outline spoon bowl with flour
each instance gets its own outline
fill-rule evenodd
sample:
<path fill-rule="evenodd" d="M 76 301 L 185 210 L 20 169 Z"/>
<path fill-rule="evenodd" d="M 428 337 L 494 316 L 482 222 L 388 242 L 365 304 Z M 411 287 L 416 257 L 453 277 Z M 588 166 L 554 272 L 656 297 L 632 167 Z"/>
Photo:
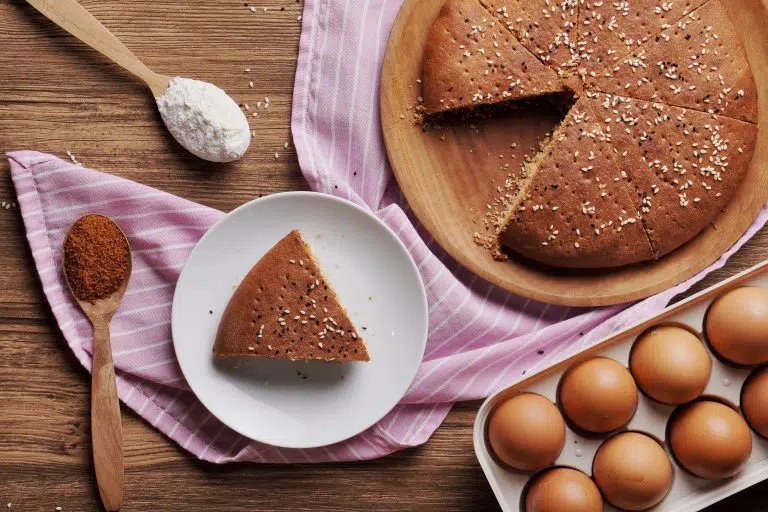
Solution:
<path fill-rule="evenodd" d="M 215 162 L 230 162 L 240 159 L 249 147 L 251 134 L 247 119 L 235 101 L 224 91 L 211 83 L 182 77 L 171 77 L 154 72 L 144 64 L 107 29 L 75 0 L 26 0 L 36 9 L 62 28 L 145 82 L 152 92 L 162 118 L 171 135 L 186 149 L 200 158 Z"/>

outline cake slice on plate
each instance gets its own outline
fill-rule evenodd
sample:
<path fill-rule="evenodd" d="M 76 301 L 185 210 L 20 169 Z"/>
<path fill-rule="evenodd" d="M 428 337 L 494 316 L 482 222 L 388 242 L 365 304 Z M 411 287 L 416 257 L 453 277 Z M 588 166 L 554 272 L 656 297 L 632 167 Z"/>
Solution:
<path fill-rule="evenodd" d="M 213 350 L 215 357 L 242 356 L 289 360 L 352 361 L 370 361 L 366 345 L 321 269 L 310 248 L 298 230 L 293 230 L 264 255 L 249 272 L 238 287 L 229 302 L 221 320 Z"/>

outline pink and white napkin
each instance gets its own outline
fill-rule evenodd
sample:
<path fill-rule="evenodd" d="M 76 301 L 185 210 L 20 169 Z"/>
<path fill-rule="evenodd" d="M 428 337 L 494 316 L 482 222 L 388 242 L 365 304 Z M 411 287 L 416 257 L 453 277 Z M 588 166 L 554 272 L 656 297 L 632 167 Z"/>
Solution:
<path fill-rule="evenodd" d="M 401 2 L 378 0 L 306 0 L 303 18 L 303 28 L 294 94 L 292 128 L 302 172 L 314 190 L 344 197 L 371 210 L 397 233 L 412 254 L 427 289 L 429 305 L 429 337 L 422 366 L 403 401 L 375 426 L 346 442 L 310 450 L 279 449 L 243 438 L 213 417 L 190 392 L 177 365 L 171 341 L 170 312 L 175 283 L 187 256 L 197 241 L 223 213 L 136 183 L 78 166 L 49 155 L 27 150 L 7 154 L 34 260 L 49 304 L 70 349 L 88 370 L 91 364 L 91 329 L 67 291 L 59 263 L 60 246 L 68 226 L 84 213 L 97 212 L 113 217 L 127 235 L 133 249 L 134 271 L 124 301 L 112 323 L 112 339 L 120 399 L 148 422 L 198 458 L 217 463 L 244 461 L 283 463 L 372 459 L 425 442 L 442 422 L 454 402 L 482 398 L 521 379 L 525 373 L 547 365 L 664 308 L 672 298 L 718 267 L 767 221 L 768 209 L 764 210 L 742 239 L 710 268 L 685 283 L 636 304 L 593 309 L 552 306 L 512 295 L 477 278 L 448 257 L 410 216 L 388 165 L 380 133 L 377 104 L 379 71 L 388 34 Z"/>

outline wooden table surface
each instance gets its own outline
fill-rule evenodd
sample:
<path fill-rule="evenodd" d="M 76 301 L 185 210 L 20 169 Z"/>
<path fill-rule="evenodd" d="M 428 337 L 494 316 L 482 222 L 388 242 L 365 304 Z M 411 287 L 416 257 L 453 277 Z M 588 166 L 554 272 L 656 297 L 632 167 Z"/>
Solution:
<path fill-rule="evenodd" d="M 167 74 L 188 76 L 216 82 L 240 101 L 252 105 L 269 95 L 271 107 L 250 120 L 257 136 L 243 161 L 219 168 L 188 155 L 166 134 L 148 91 L 127 74 L 44 19 L 22 1 L 0 0 L 0 150 L 35 149 L 66 157 L 69 150 L 84 164 L 226 211 L 262 194 L 306 188 L 292 148 L 282 149 L 290 137 L 290 109 L 302 4 L 291 0 L 259 0 L 253 13 L 239 0 L 82 0 L 86 7 L 155 70 Z M 478 403 L 458 404 L 427 445 L 372 462 L 333 465 L 269 466 L 249 464 L 218 466 L 197 461 L 124 407 L 123 411 L 126 468 L 125 511 L 207 510 L 417 510 L 468 511 L 499 510 L 494 497 L 474 457 L 471 439 L 472 423 Z M 0 506 L 10 502 L 12 511 L 45 511 L 61 505 L 64 511 L 98 510 L 89 442 L 89 377 L 69 352 L 44 298 L 25 238 L 18 208 L 0 209 Z M 702 288 L 768 258 L 768 233 L 760 233 L 725 267 L 705 280 Z M 708 510 L 767 510 L 768 481 L 724 501 Z M 0 202 L 16 200 L 5 160 L 0 178 Z"/>

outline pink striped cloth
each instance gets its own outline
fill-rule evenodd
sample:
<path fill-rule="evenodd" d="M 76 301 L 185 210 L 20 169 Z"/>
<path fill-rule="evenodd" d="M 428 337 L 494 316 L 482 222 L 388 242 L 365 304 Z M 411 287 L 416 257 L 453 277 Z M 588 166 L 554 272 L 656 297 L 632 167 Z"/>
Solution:
<path fill-rule="evenodd" d="M 200 459 L 220 463 L 235 461 L 280 462 L 314 462 L 371 459 L 426 442 L 456 401 L 482 398 L 521 379 L 527 371 L 539 369 L 592 344 L 604 336 L 663 309 L 673 296 L 683 291 L 726 260 L 767 221 L 768 210 L 764 210 L 742 239 L 709 269 L 685 283 L 636 304 L 594 309 L 557 307 L 514 296 L 475 277 L 445 255 L 410 217 L 388 167 L 379 127 L 376 86 L 388 32 L 400 4 L 396 1 L 306 0 L 294 96 L 292 128 L 303 174 L 314 190 L 341 196 L 370 209 L 399 235 L 415 259 L 428 292 L 430 329 L 424 361 L 404 400 L 389 415 L 362 434 L 337 445 L 308 450 L 279 449 L 242 438 L 215 419 L 189 391 L 176 362 L 170 338 L 170 315 L 174 284 L 193 245 L 223 213 L 133 182 L 70 164 L 51 155 L 28 151 L 10 153 L 8 157 L 28 238 L 47 300 L 71 350 L 88 370 L 91 364 L 91 333 L 89 325 L 68 294 L 59 264 L 59 252 L 66 229 L 79 216 L 92 211 L 111 216 L 129 237 L 134 257 L 134 272 L 124 300 L 111 326 L 120 399 L 148 422 Z"/>

